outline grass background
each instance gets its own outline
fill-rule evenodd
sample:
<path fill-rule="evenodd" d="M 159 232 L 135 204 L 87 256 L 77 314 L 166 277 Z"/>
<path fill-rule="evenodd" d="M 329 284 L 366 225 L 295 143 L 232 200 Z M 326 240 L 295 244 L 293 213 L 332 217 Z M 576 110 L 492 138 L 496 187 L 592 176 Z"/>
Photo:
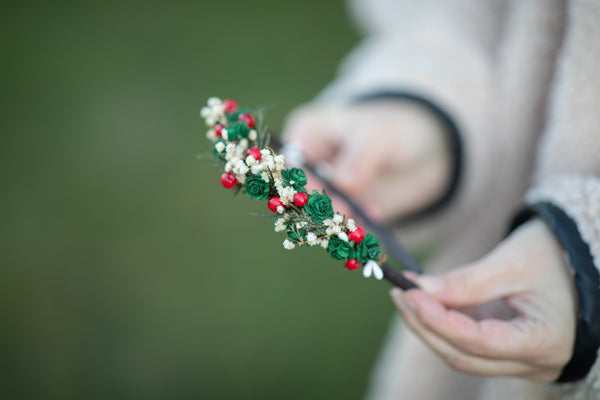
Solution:
<path fill-rule="evenodd" d="M 268 124 L 279 129 L 287 112 L 316 94 L 334 75 L 339 59 L 358 41 L 341 2 L 309 0 L 298 2 L 258 0 L 194 2 L 24 2 L 0 5 L 0 129 L 0 177 L 2 184 L 0 213 L 0 399 L 360 399 L 393 309 L 388 297 L 388 286 L 348 272 L 317 249 L 282 250 L 282 235 L 272 231 L 273 220 L 249 215 L 267 210 L 258 203 L 235 197 L 221 187 L 213 164 L 195 158 L 210 150 L 198 112 L 209 96 L 233 97 L 246 106 L 266 106 Z"/>

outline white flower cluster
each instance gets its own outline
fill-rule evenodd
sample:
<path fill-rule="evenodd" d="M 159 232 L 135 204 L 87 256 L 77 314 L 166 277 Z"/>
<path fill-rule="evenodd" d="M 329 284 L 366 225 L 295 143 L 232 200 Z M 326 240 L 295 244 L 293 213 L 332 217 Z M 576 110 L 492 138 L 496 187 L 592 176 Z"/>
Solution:
<path fill-rule="evenodd" d="M 206 106 L 202 108 L 200 114 L 205 120 L 207 126 L 212 127 L 218 123 L 226 123 L 225 112 L 225 107 L 223 101 L 219 98 L 215 97 L 211 97 L 208 101 Z"/>
<path fill-rule="evenodd" d="M 240 140 L 237 144 L 231 143 L 226 144 L 222 142 L 217 142 L 215 145 L 215 149 L 224 156 L 226 163 L 224 168 L 225 172 L 232 172 L 240 183 L 245 183 L 247 174 L 250 170 L 245 161 L 245 153 L 249 146 L 248 140 L 244 138 Z"/>
<path fill-rule="evenodd" d="M 330 237 L 331 236 L 336 236 L 343 240 L 347 242 L 348 241 L 348 237 L 344 230 L 344 218 L 341 214 L 335 213 L 334 217 L 330 219 L 323 220 L 323 225 L 327 227 L 326 230 L 326 235 Z"/>

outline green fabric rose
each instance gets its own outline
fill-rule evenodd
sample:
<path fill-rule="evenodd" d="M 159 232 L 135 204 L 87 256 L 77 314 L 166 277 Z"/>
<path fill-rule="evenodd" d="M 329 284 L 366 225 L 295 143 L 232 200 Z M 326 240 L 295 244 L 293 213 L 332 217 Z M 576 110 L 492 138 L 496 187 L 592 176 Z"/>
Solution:
<path fill-rule="evenodd" d="M 356 258 L 362 263 L 366 262 L 369 260 L 376 260 L 380 257 L 381 253 L 380 244 L 376 237 L 371 234 L 367 234 L 363 240 L 357 245 L 356 250 Z"/>
<path fill-rule="evenodd" d="M 246 181 L 245 187 L 247 196 L 252 199 L 257 200 L 266 200 L 269 195 L 269 190 L 270 188 L 269 183 L 262 179 L 262 177 L 258 175 L 251 175 Z"/>
<path fill-rule="evenodd" d="M 304 208 L 308 214 L 312 217 L 313 220 L 319 223 L 328 218 L 332 218 L 334 214 L 332 203 L 332 200 L 328 196 L 324 194 L 320 194 L 314 189 L 305 207 Z"/>
<path fill-rule="evenodd" d="M 240 122 L 235 122 L 227 126 L 226 131 L 227 129 L 227 139 L 230 141 L 235 141 L 247 137 L 250 131 L 248 127 L 245 122 L 238 121 Z"/>
<path fill-rule="evenodd" d="M 345 261 L 350 258 L 354 258 L 354 249 L 350 243 L 340 239 L 335 237 L 329 240 L 327 250 L 330 256 L 336 260 Z"/>
<path fill-rule="evenodd" d="M 293 187 L 297 192 L 302 192 L 306 193 L 306 189 L 304 187 L 307 183 L 307 177 L 305 173 L 302 169 L 296 168 L 292 168 L 290 169 L 282 171 L 282 177 L 286 185 Z"/>

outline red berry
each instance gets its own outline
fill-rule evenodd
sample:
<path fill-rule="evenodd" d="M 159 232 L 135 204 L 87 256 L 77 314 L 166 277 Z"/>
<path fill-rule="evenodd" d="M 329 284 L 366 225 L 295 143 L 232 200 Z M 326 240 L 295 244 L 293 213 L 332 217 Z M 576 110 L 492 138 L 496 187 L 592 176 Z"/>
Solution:
<path fill-rule="evenodd" d="M 296 206 L 301 207 L 305 206 L 308 200 L 308 195 L 305 193 L 301 192 L 294 194 L 294 198 L 293 201 Z"/>
<path fill-rule="evenodd" d="M 222 134 L 223 126 L 219 124 L 216 124 L 214 128 L 215 135 L 218 137 L 222 137 Z"/>
<path fill-rule="evenodd" d="M 246 123 L 248 127 L 249 128 L 253 128 L 255 124 L 255 119 L 253 115 L 249 113 L 243 113 L 238 116 L 238 121 L 241 121 Z"/>
<path fill-rule="evenodd" d="M 360 243 L 364 238 L 365 236 L 365 231 L 360 227 L 356 227 L 356 230 L 349 232 L 348 236 L 349 240 L 353 241 L 356 244 Z"/>
<path fill-rule="evenodd" d="M 257 161 L 260 161 L 262 156 L 261 157 L 261 152 L 259 148 L 257 147 L 250 147 L 246 152 L 246 157 L 251 156 Z"/>
<path fill-rule="evenodd" d="M 235 187 L 238 183 L 237 179 L 234 174 L 230 172 L 227 172 L 222 174 L 221 178 L 221 182 L 224 187 L 228 189 Z"/>
<path fill-rule="evenodd" d="M 277 209 L 279 206 L 283 206 L 283 204 L 279 196 L 273 196 L 269 198 L 268 203 L 268 207 L 271 211 L 276 213 L 278 212 Z"/>
<path fill-rule="evenodd" d="M 225 99 L 223 102 L 224 108 L 226 113 L 230 113 L 235 112 L 238 108 L 238 104 L 235 100 L 231 99 Z"/>
<path fill-rule="evenodd" d="M 349 270 L 355 270 L 359 268 L 360 267 L 360 263 L 356 260 L 358 259 L 352 258 L 354 259 L 348 259 L 345 263 L 346 268 Z"/>

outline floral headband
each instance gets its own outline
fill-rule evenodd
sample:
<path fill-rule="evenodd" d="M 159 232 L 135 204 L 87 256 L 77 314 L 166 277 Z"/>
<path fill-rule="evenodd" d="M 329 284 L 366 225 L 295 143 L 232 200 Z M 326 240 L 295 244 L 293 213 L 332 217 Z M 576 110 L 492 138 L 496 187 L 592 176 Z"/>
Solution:
<path fill-rule="evenodd" d="M 321 246 L 333 259 L 343 262 L 348 271 L 363 268 L 363 275 L 368 278 L 372 276 L 379 280 L 384 278 L 400 288 L 407 289 L 417 286 L 387 263 L 379 241 L 375 235 L 358 226 L 355 220 L 334 211 L 331 199 L 324 190 L 320 193 L 314 189 L 310 194 L 306 191 L 307 176 L 303 169 L 286 166 L 286 152 L 311 172 L 317 173 L 329 189 L 348 203 L 357 216 L 380 234 L 393 253 L 408 268 L 420 274 L 420 266 L 401 246 L 394 241 L 391 234 L 383 227 L 375 223 L 350 199 L 339 191 L 312 167 L 303 163 L 303 157 L 297 149 L 289 148 L 283 153 L 278 153 L 270 147 L 271 138 L 262 121 L 249 110 L 240 108 L 235 100 L 212 97 L 199 113 L 208 125 L 207 138 L 213 142 L 213 154 L 223 167 L 224 171 L 220 178 L 222 186 L 237 193 L 244 192 L 250 199 L 265 201 L 268 209 L 277 216 L 274 226 L 275 232 L 285 232 L 284 248 L 290 250 L 300 246 Z M 274 138 L 272 144 L 278 144 Z"/>

